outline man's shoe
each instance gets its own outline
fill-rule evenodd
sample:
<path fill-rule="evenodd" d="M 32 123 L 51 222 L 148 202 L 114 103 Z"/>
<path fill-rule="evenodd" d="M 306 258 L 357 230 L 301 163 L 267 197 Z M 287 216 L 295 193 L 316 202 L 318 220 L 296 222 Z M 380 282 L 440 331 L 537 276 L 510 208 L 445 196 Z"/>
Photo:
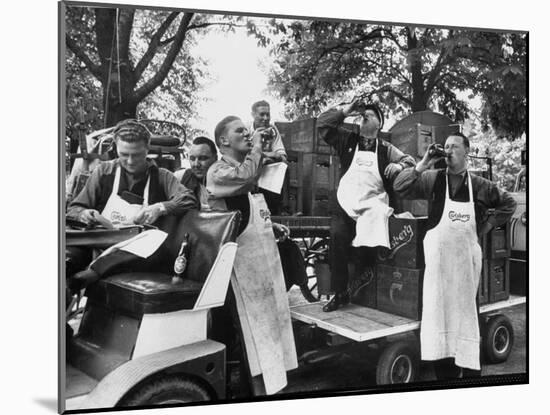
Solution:
<path fill-rule="evenodd" d="M 307 301 L 311 303 L 319 301 L 315 296 L 314 297 L 306 284 L 300 286 L 300 289 L 303 296 Z"/>
<path fill-rule="evenodd" d="M 350 302 L 350 298 L 349 294 L 346 290 L 345 292 L 336 293 L 332 299 L 325 305 L 323 307 L 323 311 L 326 312 L 331 312 L 337 309 L 341 306 L 348 304 Z"/>

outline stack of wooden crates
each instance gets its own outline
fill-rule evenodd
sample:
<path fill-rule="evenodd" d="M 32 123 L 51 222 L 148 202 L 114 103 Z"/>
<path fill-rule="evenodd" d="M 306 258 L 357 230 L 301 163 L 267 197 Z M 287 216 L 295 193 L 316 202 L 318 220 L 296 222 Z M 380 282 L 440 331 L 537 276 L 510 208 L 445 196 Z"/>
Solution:
<path fill-rule="evenodd" d="M 390 249 L 379 248 L 376 270 L 376 309 L 416 320 L 421 318 L 422 290 L 425 264 L 424 260 L 423 241 L 427 228 L 427 218 L 419 217 L 413 219 L 397 218 L 393 216 L 389 219 Z M 483 262 L 478 294 L 478 304 L 482 305 L 508 299 L 510 292 L 509 264 L 510 250 L 510 223 L 495 228 L 487 235 L 482 238 L 482 250 Z M 362 306 L 368 303 L 359 302 Z M 369 303 L 372 308 L 372 298 Z"/>
<path fill-rule="evenodd" d="M 285 184 L 282 194 L 283 202 L 283 210 L 290 214 L 300 213 L 306 216 L 329 216 L 331 211 L 331 205 L 334 201 L 339 177 L 339 161 L 332 148 L 317 137 L 316 118 L 310 118 L 291 122 L 279 122 L 275 124 L 281 135 L 288 157 L 288 180 Z"/>
<path fill-rule="evenodd" d="M 425 266 L 424 262 L 423 241 L 427 228 L 428 200 L 399 200 L 396 213 L 407 211 L 413 214 L 414 219 L 397 218 L 393 215 L 389 220 L 390 249 L 380 248 L 376 268 L 376 283 L 360 295 L 353 298 L 355 303 L 375 308 L 387 312 L 416 320 L 421 318 L 423 276 Z M 478 304 L 481 305 L 507 299 L 509 295 L 510 224 L 508 223 L 494 229 L 482 239 L 483 265 L 478 294 Z M 399 128 L 392 127 L 387 140 L 406 153 L 415 156 L 418 160 L 424 155 L 427 148 L 432 142 L 443 144 L 450 132 L 459 131 L 458 125 L 426 125 L 418 123 L 403 125 Z M 485 170 L 476 170 L 471 173 L 487 176 Z M 376 294 L 373 301 L 373 288 Z"/>

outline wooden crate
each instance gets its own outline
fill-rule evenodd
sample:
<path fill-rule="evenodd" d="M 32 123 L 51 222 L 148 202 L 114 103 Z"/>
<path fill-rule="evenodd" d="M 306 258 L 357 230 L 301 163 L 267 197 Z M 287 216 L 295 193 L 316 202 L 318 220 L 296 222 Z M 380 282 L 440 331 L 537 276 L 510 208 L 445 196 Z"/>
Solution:
<path fill-rule="evenodd" d="M 310 153 L 329 154 L 333 152 L 332 148 L 322 140 L 318 139 L 316 125 L 316 117 L 290 122 L 277 122 L 275 125 L 279 131 L 286 150 L 298 151 L 306 153 Z"/>
<path fill-rule="evenodd" d="M 404 128 L 391 129 L 389 140 L 392 144 L 405 153 L 419 159 L 423 157 L 429 145 L 433 143 L 444 144 L 445 140 L 451 133 L 460 131 L 460 127 L 458 124 L 442 125 L 433 125 L 418 123 L 410 123 L 408 127 Z"/>
<path fill-rule="evenodd" d="M 281 209 L 284 214 L 292 215 L 300 212 L 303 213 L 303 201 L 302 194 L 303 192 L 301 187 L 293 186 L 289 185 L 287 181 L 283 187 L 282 196 L 282 209 Z"/>
<path fill-rule="evenodd" d="M 296 187 L 303 187 L 303 154 L 305 153 L 289 150 L 287 152 L 288 170 L 287 168 L 288 173 L 289 185 Z"/>
<path fill-rule="evenodd" d="M 288 151 L 297 151 L 305 153 L 330 154 L 335 154 L 335 150 L 326 143 L 325 141 L 318 137 L 317 130 L 317 121 L 315 117 L 291 122 L 276 122 L 275 125 L 280 132 L 284 147 Z M 342 127 L 349 131 L 359 132 L 359 124 L 343 123 Z M 390 134 L 386 132 L 380 132 L 380 138 L 389 139 Z"/>
<path fill-rule="evenodd" d="M 488 280 L 489 302 L 492 303 L 498 301 L 509 299 L 510 290 L 509 271 L 509 258 L 501 258 L 497 259 L 484 260 L 483 267 L 483 272 L 485 273 Z"/>
<path fill-rule="evenodd" d="M 396 213 L 409 212 L 416 217 L 425 217 L 429 215 L 429 205 L 428 200 L 424 199 L 411 199 L 413 200 L 405 199 L 401 199 L 397 197 Z"/>
<path fill-rule="evenodd" d="M 424 272 L 424 268 L 415 269 L 379 264 L 377 266 L 377 294 L 376 299 L 377 305 L 377 309 L 390 313 L 416 320 L 421 318 L 423 280 Z"/>
<path fill-rule="evenodd" d="M 510 271 L 509 275 L 510 287 L 510 294 L 525 296 L 527 293 L 528 280 L 527 263 L 526 259 L 516 258 L 510 258 L 509 260 L 510 266 L 509 264 Z"/>
<path fill-rule="evenodd" d="M 378 262 L 384 264 L 407 268 L 420 268 L 424 266 L 424 257 L 423 240 L 427 229 L 427 219 L 421 218 L 410 219 L 398 218 L 392 215 L 388 222 L 390 245 L 390 249 L 380 247 L 378 250 Z"/>
<path fill-rule="evenodd" d="M 303 175 L 303 200 L 304 214 L 316 216 L 325 216 L 331 214 L 331 207 L 334 206 L 337 188 L 339 180 L 339 161 L 338 157 L 331 155 L 307 153 L 303 155 L 303 165 L 302 169 Z"/>
<path fill-rule="evenodd" d="M 356 270 L 352 263 L 349 268 L 350 281 L 349 285 L 351 297 L 351 302 L 354 304 L 360 305 L 371 308 L 376 308 L 377 304 L 377 281 L 376 268 L 365 267 L 363 270 Z"/>
<path fill-rule="evenodd" d="M 482 243 L 483 259 L 496 259 L 509 257 L 511 252 L 511 246 L 510 223 L 508 222 L 494 228 L 486 235 L 482 236 Z"/>
<path fill-rule="evenodd" d="M 478 291 L 477 298 L 478 301 L 478 305 L 484 305 L 488 303 L 489 303 L 489 291 L 488 278 L 488 274 L 482 268 L 482 273 L 481 273 Z"/>

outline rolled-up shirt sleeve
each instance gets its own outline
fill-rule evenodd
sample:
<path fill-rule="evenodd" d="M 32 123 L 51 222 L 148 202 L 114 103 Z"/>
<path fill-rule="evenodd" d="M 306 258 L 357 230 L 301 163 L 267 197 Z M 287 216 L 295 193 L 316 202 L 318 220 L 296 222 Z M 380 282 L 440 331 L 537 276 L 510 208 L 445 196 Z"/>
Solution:
<path fill-rule="evenodd" d="M 261 149 L 253 148 L 242 163 L 235 165 L 229 164 L 222 159 L 212 165 L 208 171 L 207 176 L 207 191 L 211 197 L 217 199 L 245 194 L 252 190 L 256 183 L 260 172 L 262 156 Z"/>
<path fill-rule="evenodd" d="M 198 209 L 198 202 L 193 192 L 180 183 L 172 173 L 164 169 L 159 169 L 159 180 L 168 199 L 168 200 L 162 202 L 166 209 L 168 215 L 179 216 L 191 209 Z"/>

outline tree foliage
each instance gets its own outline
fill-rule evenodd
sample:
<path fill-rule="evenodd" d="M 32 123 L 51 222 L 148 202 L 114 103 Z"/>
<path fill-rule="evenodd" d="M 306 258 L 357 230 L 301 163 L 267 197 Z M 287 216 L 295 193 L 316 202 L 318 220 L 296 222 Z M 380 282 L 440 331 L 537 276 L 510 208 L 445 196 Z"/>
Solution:
<path fill-rule="evenodd" d="M 86 115 L 85 123 L 88 131 L 112 125 L 125 117 L 160 118 L 178 123 L 189 129 L 188 121 L 195 113 L 198 101 L 198 93 L 204 80 L 208 77 L 207 63 L 192 55 L 191 51 L 200 35 L 211 28 L 217 27 L 221 30 L 231 30 L 242 19 L 225 16 L 127 8 L 112 9 L 68 6 L 66 10 L 66 53 L 68 136 L 75 136 L 75 125 L 78 119 L 77 114 L 81 104 Z"/>
<path fill-rule="evenodd" d="M 324 21 L 287 21 L 271 19 L 269 29 L 257 29 L 253 31 L 263 44 L 269 44 L 275 61 L 270 74 L 270 85 L 287 104 L 287 115 L 291 118 L 315 115 L 329 104 L 358 97 L 383 102 L 385 107 L 399 118 L 412 112 L 430 109 L 441 112 L 460 122 L 467 118 L 470 110 L 468 103 L 457 96 L 460 91 L 482 94 L 485 101 L 485 116 L 496 127 L 517 137 L 525 128 L 525 65 L 526 35 L 450 29 Z M 269 39 L 278 34 L 278 41 L 270 43 Z M 503 115 L 503 105 L 507 106 Z"/>

